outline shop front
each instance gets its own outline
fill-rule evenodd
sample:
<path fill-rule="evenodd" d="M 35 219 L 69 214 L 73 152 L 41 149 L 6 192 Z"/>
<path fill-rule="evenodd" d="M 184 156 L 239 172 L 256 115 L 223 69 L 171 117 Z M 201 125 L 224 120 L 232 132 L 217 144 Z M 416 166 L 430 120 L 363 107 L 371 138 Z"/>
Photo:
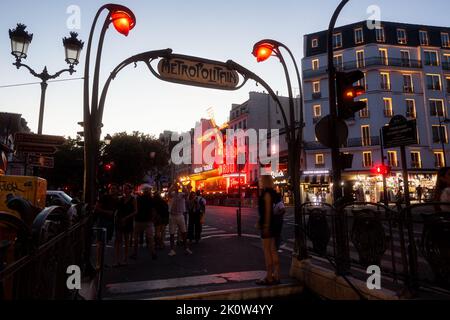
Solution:
<path fill-rule="evenodd" d="M 315 171 L 303 171 L 301 174 L 301 182 L 302 198 L 302 202 L 327 203 L 332 203 L 331 184 L 330 174 L 329 170 L 317 170 Z"/>

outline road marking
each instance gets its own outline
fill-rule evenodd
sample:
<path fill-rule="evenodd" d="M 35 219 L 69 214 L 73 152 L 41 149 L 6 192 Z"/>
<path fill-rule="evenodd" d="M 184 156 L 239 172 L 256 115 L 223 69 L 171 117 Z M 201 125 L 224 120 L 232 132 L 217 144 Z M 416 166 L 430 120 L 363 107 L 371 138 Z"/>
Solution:
<path fill-rule="evenodd" d="M 136 293 L 146 291 L 151 291 L 174 288 L 205 285 L 210 284 L 223 284 L 229 282 L 239 282 L 256 280 L 266 276 L 266 271 L 261 271 L 251 271 L 237 272 L 217 274 L 197 276 L 184 277 L 159 280 L 142 281 L 134 282 L 127 282 L 107 284 L 105 289 L 112 294 L 125 294 Z"/>

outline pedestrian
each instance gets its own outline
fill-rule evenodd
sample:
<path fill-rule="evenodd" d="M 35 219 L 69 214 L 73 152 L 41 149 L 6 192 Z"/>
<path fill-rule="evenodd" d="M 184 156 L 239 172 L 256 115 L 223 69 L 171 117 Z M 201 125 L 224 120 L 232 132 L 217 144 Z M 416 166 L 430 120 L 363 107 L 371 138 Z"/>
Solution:
<path fill-rule="evenodd" d="M 107 187 L 107 193 L 101 196 L 98 200 L 96 204 L 94 212 L 96 219 L 96 227 L 102 229 L 106 229 L 106 240 L 101 237 L 97 236 L 97 270 L 100 266 L 100 259 L 102 254 L 101 250 L 106 244 L 112 240 L 114 229 L 114 215 L 116 211 L 119 199 L 119 190 L 117 184 L 112 184 Z M 99 234 L 97 231 L 97 235 Z"/>
<path fill-rule="evenodd" d="M 421 185 L 418 185 L 416 188 L 417 198 L 419 202 L 420 203 L 421 203 L 423 191 L 423 187 L 422 189 Z"/>
<path fill-rule="evenodd" d="M 171 204 L 169 218 L 170 247 L 169 256 L 173 256 L 177 254 L 174 249 L 175 245 L 175 235 L 178 230 L 181 235 L 185 250 L 185 254 L 192 254 L 192 251 L 189 249 L 187 239 L 187 233 L 185 220 L 183 215 L 186 210 L 186 204 L 187 190 L 183 186 L 182 192 L 179 192 L 180 185 L 176 181 L 169 190 L 169 194 L 171 199 Z"/>
<path fill-rule="evenodd" d="M 434 202 L 445 202 L 450 203 L 450 167 L 445 167 L 438 170 L 435 190 L 434 195 Z M 442 205 L 441 207 L 437 206 L 436 211 L 450 211 L 450 205 Z"/>
<path fill-rule="evenodd" d="M 201 238 L 202 227 L 202 223 L 204 220 L 205 211 L 206 207 L 206 201 L 201 195 L 199 190 L 195 193 L 193 193 L 191 212 L 189 216 L 188 238 L 191 242 L 195 240 L 198 244 Z"/>
<path fill-rule="evenodd" d="M 281 193 L 276 193 L 274 203 L 274 228 L 276 236 L 275 241 L 276 246 L 277 250 L 280 250 L 281 243 L 282 239 L 281 235 L 284 221 L 284 217 L 286 210 L 284 203 L 282 199 Z"/>
<path fill-rule="evenodd" d="M 142 194 L 137 197 L 137 214 L 135 215 L 134 234 L 134 254 L 130 257 L 137 260 L 140 234 L 145 233 L 146 240 L 148 249 L 151 256 L 153 260 L 157 258 L 154 241 L 154 221 L 155 211 L 154 204 L 151 192 L 151 187 L 148 185 L 144 185 L 142 188 Z"/>
<path fill-rule="evenodd" d="M 132 195 L 133 189 L 130 183 L 123 186 L 123 195 L 118 202 L 118 206 L 116 216 L 116 228 L 115 251 L 115 266 L 126 265 L 128 264 L 128 257 L 129 247 L 131 243 L 131 238 L 133 231 L 133 219 L 137 212 L 137 205 L 136 198 Z M 124 252 L 123 262 L 121 264 L 121 250 L 123 246 Z"/>
<path fill-rule="evenodd" d="M 161 197 L 159 193 L 156 193 L 154 197 L 154 204 L 156 213 L 155 218 L 155 230 L 156 228 L 155 237 L 156 249 L 163 249 L 164 247 L 165 233 L 166 227 L 169 223 L 169 207 L 167 202 Z"/>
<path fill-rule="evenodd" d="M 265 278 L 256 281 L 256 285 L 272 285 L 280 283 L 280 266 L 278 254 L 275 242 L 275 238 L 279 236 L 277 227 L 274 221 L 274 205 L 276 197 L 276 193 L 273 187 L 273 180 L 271 175 L 261 175 L 260 180 L 260 188 L 261 192 L 258 203 L 258 209 L 259 217 L 258 224 L 261 234 L 267 274 Z"/>

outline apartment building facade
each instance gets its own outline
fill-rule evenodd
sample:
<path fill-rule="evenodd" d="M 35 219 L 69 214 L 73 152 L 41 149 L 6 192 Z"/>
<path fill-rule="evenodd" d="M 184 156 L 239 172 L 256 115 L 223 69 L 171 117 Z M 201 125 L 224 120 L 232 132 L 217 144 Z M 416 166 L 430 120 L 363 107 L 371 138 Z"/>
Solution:
<path fill-rule="evenodd" d="M 367 102 L 367 108 L 362 110 L 347 122 L 349 133 L 348 141 L 342 151 L 353 154 L 353 166 L 343 173 L 344 180 L 355 189 L 363 188 L 366 201 L 378 201 L 382 190 L 380 177 L 371 174 L 370 170 L 374 164 L 381 164 L 380 130 L 395 115 L 401 115 L 417 121 L 418 144 L 407 147 L 407 164 L 410 174 L 410 185 L 409 190 L 413 196 L 415 187 L 420 185 L 431 190 L 435 181 L 436 168 L 445 166 L 448 155 L 448 126 L 447 121 L 450 96 L 450 28 L 387 22 L 382 22 L 375 28 L 369 28 L 367 22 L 361 22 L 336 28 L 333 36 L 334 56 L 334 64 L 338 70 L 347 72 L 358 69 L 364 72 L 365 78 L 358 83 L 366 88 L 366 93 L 359 98 Z M 304 35 L 304 57 L 302 61 L 305 107 L 305 144 L 308 172 L 320 172 L 319 176 L 313 184 L 313 192 L 328 193 L 330 188 L 329 175 L 331 168 L 331 155 L 330 150 L 321 145 L 315 137 L 315 124 L 324 116 L 329 114 L 327 64 L 326 31 Z M 398 148 L 384 149 L 385 162 L 392 167 L 393 173 L 388 179 L 388 189 L 395 193 L 402 182 L 401 172 L 400 152 Z"/>

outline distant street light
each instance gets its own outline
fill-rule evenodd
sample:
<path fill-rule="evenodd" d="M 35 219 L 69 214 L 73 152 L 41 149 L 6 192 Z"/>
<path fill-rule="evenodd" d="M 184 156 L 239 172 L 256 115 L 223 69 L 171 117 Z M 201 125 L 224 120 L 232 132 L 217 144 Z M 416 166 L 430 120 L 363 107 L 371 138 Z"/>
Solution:
<path fill-rule="evenodd" d="M 39 116 L 38 129 L 38 134 L 42 134 L 43 119 L 45 104 L 45 97 L 48 80 L 55 79 L 65 72 L 68 72 L 72 75 L 75 71 L 73 67 L 79 63 L 79 56 L 84 44 L 82 41 L 77 38 L 78 34 L 72 31 L 69 38 L 63 38 L 63 43 L 65 50 L 66 61 L 69 65 L 69 69 L 62 70 L 52 75 L 48 74 L 47 67 L 44 67 L 43 71 L 39 74 L 27 65 L 22 63 L 22 59 L 26 59 L 28 54 L 28 48 L 33 38 L 33 34 L 29 34 L 26 30 L 26 26 L 23 24 L 17 24 L 16 28 L 12 30 L 9 30 L 9 35 L 11 42 L 11 53 L 16 59 L 15 63 L 13 63 L 17 68 L 24 67 L 34 76 L 41 79 L 41 95 Z"/>

